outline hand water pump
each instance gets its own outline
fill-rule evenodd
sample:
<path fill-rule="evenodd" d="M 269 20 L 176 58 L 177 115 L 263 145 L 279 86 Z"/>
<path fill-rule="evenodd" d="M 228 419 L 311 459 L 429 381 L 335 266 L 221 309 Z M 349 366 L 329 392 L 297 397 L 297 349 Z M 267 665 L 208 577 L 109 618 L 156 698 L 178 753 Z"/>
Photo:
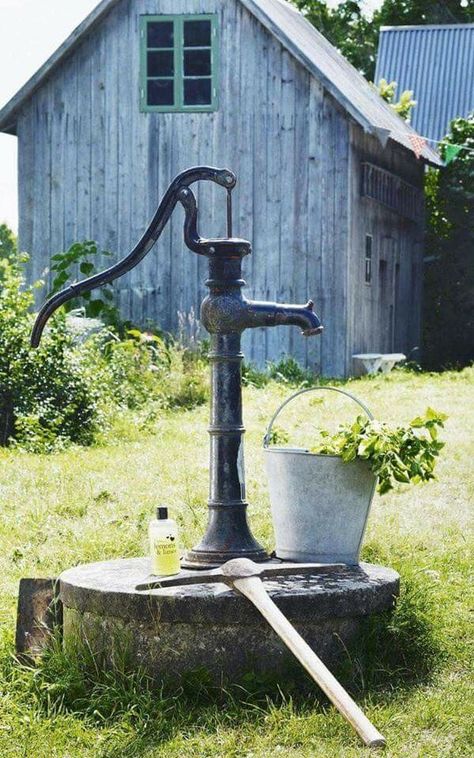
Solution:
<path fill-rule="evenodd" d="M 184 567 L 209 569 L 235 558 L 246 558 L 256 561 L 264 561 L 269 557 L 252 535 L 247 522 L 244 471 L 241 378 L 241 333 L 248 328 L 294 325 L 300 326 L 304 336 L 319 335 L 323 329 L 310 301 L 305 305 L 280 304 L 247 300 L 241 293 L 245 283 L 241 277 L 242 259 L 251 253 L 250 242 L 232 237 L 232 191 L 236 184 L 236 176 L 230 170 L 207 167 L 196 167 L 180 173 L 172 182 L 143 237 L 128 255 L 112 267 L 81 282 L 72 284 L 48 300 L 39 312 L 32 334 L 32 346 L 38 346 L 46 322 L 56 309 L 67 301 L 113 281 L 134 268 L 150 251 L 159 238 L 178 202 L 183 206 L 185 212 L 184 235 L 185 243 L 190 250 L 209 259 L 208 294 L 201 306 L 201 321 L 211 336 L 210 362 L 211 366 L 210 481 L 209 514 L 207 530 L 200 543 L 187 554 Z M 204 239 L 199 236 L 197 222 L 198 210 L 195 196 L 189 185 L 201 180 L 214 182 L 227 190 L 227 237 L 222 239 Z"/>

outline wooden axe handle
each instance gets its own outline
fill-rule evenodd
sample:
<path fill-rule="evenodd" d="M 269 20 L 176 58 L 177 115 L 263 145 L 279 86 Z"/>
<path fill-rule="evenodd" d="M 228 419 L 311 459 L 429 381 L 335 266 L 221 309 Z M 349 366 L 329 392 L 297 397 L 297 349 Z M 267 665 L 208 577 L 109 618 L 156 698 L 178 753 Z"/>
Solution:
<path fill-rule="evenodd" d="M 251 601 L 320 687 L 334 705 L 353 727 L 368 747 L 380 747 L 385 745 L 386 741 L 324 664 L 304 640 L 276 605 L 267 593 L 261 580 L 255 576 L 231 580 L 232 586 Z"/>

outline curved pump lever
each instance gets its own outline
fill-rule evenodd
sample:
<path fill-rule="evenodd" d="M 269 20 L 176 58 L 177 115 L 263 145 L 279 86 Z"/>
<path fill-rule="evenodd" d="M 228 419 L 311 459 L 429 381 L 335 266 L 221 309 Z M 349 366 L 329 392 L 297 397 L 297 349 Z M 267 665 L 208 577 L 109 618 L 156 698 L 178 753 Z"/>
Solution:
<path fill-rule="evenodd" d="M 50 298 L 40 309 L 32 331 L 31 340 L 32 347 L 38 347 L 45 325 L 53 313 L 63 304 L 73 298 L 109 283 L 125 274 L 137 265 L 150 251 L 161 235 L 177 203 L 181 202 L 186 211 L 185 230 L 185 237 L 188 247 L 199 254 L 209 254 L 211 240 L 202 240 L 197 233 L 197 207 L 193 193 L 189 188 L 191 184 L 202 180 L 211 181 L 227 189 L 229 193 L 236 186 L 236 176 L 229 170 L 204 166 L 190 169 L 179 174 L 170 185 L 145 233 L 132 251 L 123 259 L 103 272 L 94 275 L 80 282 L 74 283 Z"/>

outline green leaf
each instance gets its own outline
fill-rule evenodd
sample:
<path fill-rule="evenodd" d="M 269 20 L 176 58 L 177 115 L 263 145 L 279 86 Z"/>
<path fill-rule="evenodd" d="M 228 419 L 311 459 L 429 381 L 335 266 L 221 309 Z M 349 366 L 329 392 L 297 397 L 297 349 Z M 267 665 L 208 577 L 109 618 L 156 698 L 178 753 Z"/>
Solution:
<path fill-rule="evenodd" d="M 104 304 L 102 300 L 92 300 L 87 307 L 87 315 L 92 318 L 98 317 L 103 310 Z"/>
<path fill-rule="evenodd" d="M 94 264 L 90 262 L 84 261 L 80 266 L 80 272 L 86 275 L 91 274 L 95 269 L 95 268 Z"/>

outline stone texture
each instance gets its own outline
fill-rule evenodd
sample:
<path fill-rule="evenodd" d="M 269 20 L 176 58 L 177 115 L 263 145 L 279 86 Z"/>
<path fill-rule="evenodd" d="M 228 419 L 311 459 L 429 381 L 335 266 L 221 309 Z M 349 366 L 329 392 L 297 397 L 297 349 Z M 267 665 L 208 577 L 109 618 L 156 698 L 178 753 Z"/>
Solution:
<path fill-rule="evenodd" d="M 16 652 L 18 656 L 25 658 L 35 658 L 41 653 L 48 642 L 55 626 L 62 624 L 62 608 L 58 595 L 58 580 L 50 578 L 24 578 L 20 580 L 17 615 L 16 638 Z"/>
<path fill-rule="evenodd" d="M 112 664 L 115 656 L 126 648 L 131 657 L 157 678 L 205 668 L 216 678 L 235 678 L 249 671 L 275 675 L 285 672 L 293 662 L 293 657 L 250 602 L 223 584 L 206 584 L 139 592 L 133 588 L 148 577 L 149 565 L 148 559 L 129 559 L 86 565 L 65 571 L 60 578 L 60 591 L 64 609 L 64 637 L 66 645 L 86 642 L 107 664 Z M 391 608 L 399 589 L 399 577 L 393 570 L 368 564 L 309 577 L 276 577 L 263 582 L 273 599 L 315 651 L 330 665 L 345 654 L 344 646 L 350 643 L 365 616 Z"/>

